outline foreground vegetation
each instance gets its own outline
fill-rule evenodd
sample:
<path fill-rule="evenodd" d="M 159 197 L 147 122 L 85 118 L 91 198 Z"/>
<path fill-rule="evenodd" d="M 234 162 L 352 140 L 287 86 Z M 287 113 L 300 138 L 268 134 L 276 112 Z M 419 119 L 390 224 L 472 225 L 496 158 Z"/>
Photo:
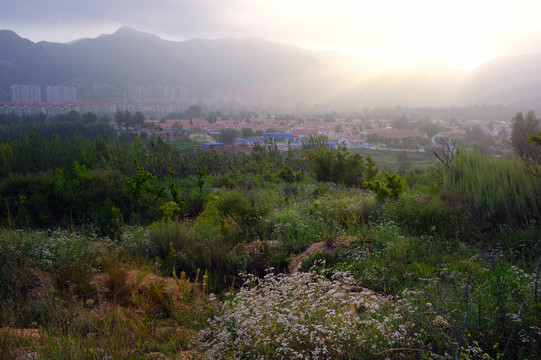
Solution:
<path fill-rule="evenodd" d="M 47 139 L 36 134 L 0 143 L 2 171 L 0 186 L 0 305 L 1 311 L 0 358 L 87 359 L 277 358 L 344 359 L 500 359 L 538 359 L 541 355 L 541 307 L 538 288 L 541 265 L 541 180 L 524 172 L 519 161 L 497 159 L 466 151 L 450 157 L 448 163 L 419 170 L 411 169 L 404 178 L 380 170 L 371 158 L 342 150 L 327 150 L 314 140 L 301 152 L 278 153 L 275 149 L 256 148 L 251 154 L 235 155 L 215 152 L 181 153 L 159 139 L 127 143 L 101 138 L 90 140 L 80 137 Z M 25 163 L 13 160 L 24 156 L 43 160 Z"/>

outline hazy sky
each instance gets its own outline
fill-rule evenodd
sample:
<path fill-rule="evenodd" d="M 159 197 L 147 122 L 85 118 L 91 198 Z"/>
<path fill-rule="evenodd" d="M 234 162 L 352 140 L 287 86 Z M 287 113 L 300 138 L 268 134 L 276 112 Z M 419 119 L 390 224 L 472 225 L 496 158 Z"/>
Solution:
<path fill-rule="evenodd" d="M 102 33 L 112 33 L 124 24 L 142 31 L 151 32 L 169 40 L 185 40 L 196 37 L 205 38 L 236 38 L 257 37 L 314 50 L 328 49 L 345 50 L 366 57 L 397 63 L 420 57 L 440 57 L 458 67 L 468 68 L 499 55 L 520 54 L 541 52 L 541 0 L 289 0 L 46 0 L 3 0 L 0 6 L 0 28 L 12 30 L 35 42 L 43 40 L 61 42 L 67 42 L 83 37 L 95 37 Z"/>

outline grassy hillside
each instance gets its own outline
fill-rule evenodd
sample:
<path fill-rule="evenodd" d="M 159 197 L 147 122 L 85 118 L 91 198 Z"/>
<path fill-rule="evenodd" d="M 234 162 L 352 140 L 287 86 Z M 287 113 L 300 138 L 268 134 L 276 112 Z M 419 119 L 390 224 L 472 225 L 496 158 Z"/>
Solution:
<path fill-rule="evenodd" d="M 50 168 L 13 173 L 8 158 L 32 154 L 32 138 L 26 144 L 6 141 L 0 144 L 0 164 L 4 164 L 0 188 L 2 227 L 0 231 L 0 358 L 115 359 L 259 358 L 358 359 L 535 359 L 541 357 L 541 322 L 538 284 L 541 265 L 540 179 L 525 175 L 519 163 L 461 151 L 449 168 L 435 164 L 397 178 L 378 170 L 366 156 L 309 146 L 301 153 L 282 154 L 262 149 L 239 155 L 212 152 L 182 153 L 157 139 L 122 144 L 114 140 L 74 141 L 68 163 Z M 43 153 L 55 144 L 38 138 Z"/>

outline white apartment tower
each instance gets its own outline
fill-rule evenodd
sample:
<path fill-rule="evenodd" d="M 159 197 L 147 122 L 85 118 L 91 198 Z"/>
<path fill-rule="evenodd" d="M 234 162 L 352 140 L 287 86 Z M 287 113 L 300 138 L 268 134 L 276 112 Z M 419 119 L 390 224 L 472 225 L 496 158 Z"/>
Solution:
<path fill-rule="evenodd" d="M 46 90 L 47 98 L 47 102 L 76 102 L 76 88 L 72 86 L 47 86 Z"/>
<path fill-rule="evenodd" d="M 11 97 L 11 103 L 24 102 L 41 102 L 41 90 L 40 86 L 36 85 L 22 85 L 16 84 L 18 85 L 11 85 L 10 89 Z"/>

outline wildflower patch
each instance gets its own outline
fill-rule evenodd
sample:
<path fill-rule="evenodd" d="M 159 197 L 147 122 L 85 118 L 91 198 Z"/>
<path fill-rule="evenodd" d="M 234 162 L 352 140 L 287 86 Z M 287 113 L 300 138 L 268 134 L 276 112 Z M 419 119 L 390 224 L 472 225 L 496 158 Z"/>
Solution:
<path fill-rule="evenodd" d="M 310 272 L 300 272 L 289 275 L 269 273 L 262 280 L 247 274 L 244 285 L 239 292 L 223 305 L 223 315 L 213 318 L 209 327 L 200 333 L 205 340 L 206 356 L 211 359 L 226 358 L 280 358 L 284 359 L 299 358 L 312 359 L 335 358 L 355 358 L 369 345 L 374 345 L 374 339 L 367 341 L 365 334 L 379 334 L 380 339 L 384 339 L 384 334 L 395 332 L 387 329 L 391 324 L 368 321 L 378 316 L 378 310 L 388 304 L 388 300 L 383 296 L 357 286 L 350 274 L 341 272 L 337 273 L 328 278 L 324 275 Z"/>

